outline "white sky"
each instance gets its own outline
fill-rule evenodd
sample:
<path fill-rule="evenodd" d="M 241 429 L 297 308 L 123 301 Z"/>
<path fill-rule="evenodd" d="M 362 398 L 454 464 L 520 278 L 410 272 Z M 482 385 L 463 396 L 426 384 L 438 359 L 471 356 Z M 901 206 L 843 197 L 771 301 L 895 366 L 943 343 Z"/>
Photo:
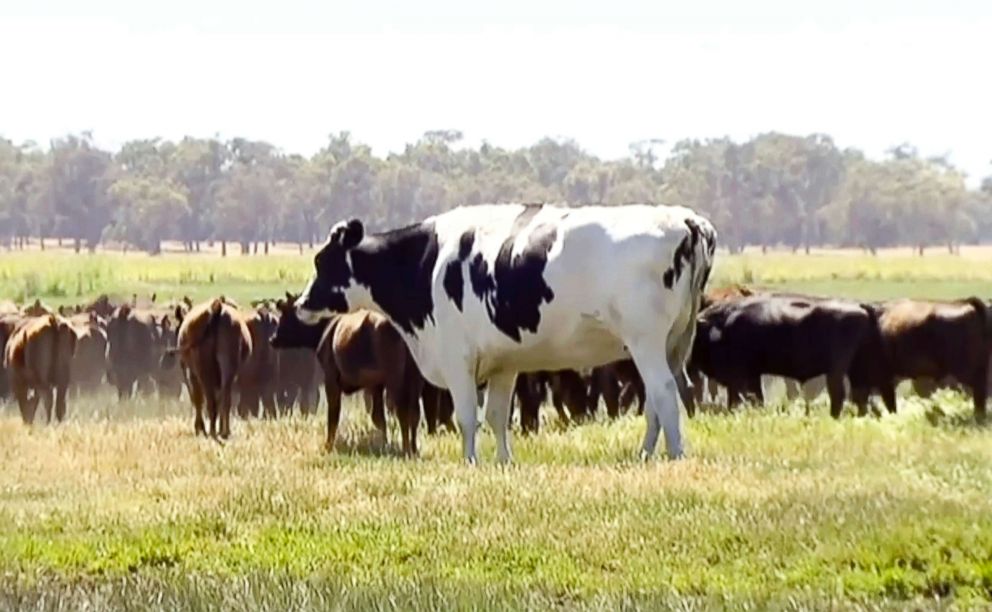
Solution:
<path fill-rule="evenodd" d="M 584 0 L 390 0 L 340 1 L 176 0 L 154 3 L 135 0 L 0 0 L 0 136 L 42 142 L 70 131 L 92 130 L 99 144 L 110 147 L 138 137 L 237 136 L 267 140 L 289 152 L 313 153 L 332 131 L 347 130 L 381 154 L 398 149 L 430 129 L 462 129 L 471 145 L 483 139 L 508 147 L 528 145 L 545 136 L 573 136 L 587 151 L 608 158 L 626 155 L 628 143 L 639 139 L 731 136 L 740 140 L 769 129 L 801 134 L 817 131 L 833 135 L 841 146 L 856 146 L 873 155 L 906 140 L 928 155 L 946 153 L 976 181 L 992 171 L 992 0 L 835 0 L 815 3 L 801 0 L 606 0 L 597 3 Z"/>

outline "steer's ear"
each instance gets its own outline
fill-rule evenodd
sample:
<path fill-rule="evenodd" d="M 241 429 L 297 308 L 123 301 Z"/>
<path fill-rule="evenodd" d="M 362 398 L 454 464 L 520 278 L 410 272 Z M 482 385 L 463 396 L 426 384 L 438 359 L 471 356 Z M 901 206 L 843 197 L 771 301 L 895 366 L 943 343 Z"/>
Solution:
<path fill-rule="evenodd" d="M 358 245 L 364 237 L 364 227 L 360 220 L 356 219 L 352 219 L 347 224 L 344 229 L 341 243 L 343 248 L 350 249 Z"/>

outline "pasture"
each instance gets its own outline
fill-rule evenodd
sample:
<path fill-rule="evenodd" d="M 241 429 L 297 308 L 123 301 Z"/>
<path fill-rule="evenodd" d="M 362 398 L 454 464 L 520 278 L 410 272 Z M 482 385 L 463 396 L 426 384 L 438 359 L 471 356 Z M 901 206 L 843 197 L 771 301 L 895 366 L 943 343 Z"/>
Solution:
<path fill-rule="evenodd" d="M 194 437 L 188 404 L 147 398 L 120 403 L 108 393 L 69 402 L 69 422 L 59 427 L 22 425 L 13 405 L 3 407 L 0 428 L 0 607 L 24 609 L 77 608 L 184 609 L 415 609 L 460 608 L 503 609 L 791 608 L 936 606 L 985 607 L 992 599 L 992 432 L 972 425 L 969 400 L 950 392 L 902 401 L 898 416 L 829 419 L 823 397 L 807 411 L 801 402 L 725 414 L 705 414 L 686 422 L 687 460 L 634 462 L 644 425 L 637 416 L 562 428 L 547 409 L 541 434 L 514 438 L 515 466 L 495 467 L 493 438 L 483 429 L 480 468 L 463 467 L 456 435 L 424 436 L 418 460 L 399 459 L 394 421 L 387 453 L 375 452 L 370 421 L 358 406 L 347 404 L 335 454 L 322 453 L 324 415 L 267 422 L 235 420 L 233 438 L 224 445 Z M 221 293 L 245 301 L 300 289 L 310 272 L 310 258 L 288 253 L 264 256 L 71 254 L 52 250 L 0 256 L 0 299 L 40 299 L 52 305 L 85 301 L 101 293 L 204 297 Z M 714 284 L 733 282 L 859 298 L 992 296 L 992 251 L 975 247 L 959 256 L 886 252 L 874 257 L 848 252 L 719 255 Z"/>

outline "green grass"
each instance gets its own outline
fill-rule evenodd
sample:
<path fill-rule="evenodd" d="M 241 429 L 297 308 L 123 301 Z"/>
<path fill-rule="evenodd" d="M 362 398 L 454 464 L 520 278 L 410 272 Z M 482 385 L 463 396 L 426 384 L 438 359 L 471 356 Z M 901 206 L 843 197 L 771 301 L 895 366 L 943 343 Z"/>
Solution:
<path fill-rule="evenodd" d="M 992 602 L 992 435 L 972 425 L 966 400 L 945 393 L 934 402 L 906 400 L 900 415 L 878 419 L 829 419 L 822 401 L 808 418 L 801 409 L 779 406 L 732 415 L 705 415 L 687 423 L 688 460 L 633 462 L 644 424 L 635 417 L 565 429 L 550 421 L 538 437 L 515 439 L 516 465 L 505 469 L 493 465 L 494 445 L 489 433 L 482 434 L 482 467 L 463 467 L 456 435 L 425 438 L 422 457 L 413 461 L 373 452 L 371 426 L 356 406 L 350 408 L 337 453 L 321 453 L 321 419 L 236 423 L 234 438 L 224 446 L 194 436 L 185 405 L 151 400 L 109 407 L 109 396 L 75 401 L 70 424 L 24 428 L 10 411 L 0 422 L 0 606 L 31 607 L 63 603 L 175 608 L 222 606 L 280 608 L 340 606 L 421 609 L 485 603 L 490 607 L 539 608 L 557 605 L 611 609 L 657 605 L 822 607 L 832 605 L 953 601 L 968 605 Z"/>
<path fill-rule="evenodd" d="M 493 466 L 494 443 L 487 429 L 481 435 L 481 467 L 462 466 L 457 436 L 423 437 L 421 458 L 408 460 L 377 451 L 369 420 L 352 405 L 334 454 L 322 453 L 323 419 L 236 423 L 232 440 L 224 446 L 194 437 L 186 403 L 140 400 L 119 404 L 109 393 L 71 402 L 68 424 L 24 427 L 10 405 L 0 412 L 0 609 L 426 609 L 877 608 L 992 608 L 992 431 L 972 425 L 970 403 L 961 396 L 942 392 L 931 401 L 904 399 L 899 414 L 878 419 L 828 419 L 822 398 L 808 417 L 800 404 L 702 416 L 686 423 L 687 460 L 634 462 L 644 425 L 637 416 L 565 429 L 551 419 L 537 437 L 514 437 L 515 466 Z M 0 297 L 61 303 L 83 301 L 104 292 L 121 296 L 156 292 L 164 299 L 188 294 L 196 300 L 221 293 L 244 301 L 302 287 L 310 271 L 310 256 L 163 256 L 6 252 L 0 260 Z M 843 252 L 721 256 L 714 280 L 861 298 L 990 296 L 992 251 L 976 250 L 963 256 L 886 254 L 877 258 Z"/>

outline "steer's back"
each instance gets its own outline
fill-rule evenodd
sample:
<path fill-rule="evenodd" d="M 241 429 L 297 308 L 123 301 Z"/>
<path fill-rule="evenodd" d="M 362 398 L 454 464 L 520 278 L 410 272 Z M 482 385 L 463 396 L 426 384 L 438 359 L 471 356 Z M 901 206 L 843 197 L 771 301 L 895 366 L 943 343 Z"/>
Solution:
<path fill-rule="evenodd" d="M 523 371 L 600 365 L 627 355 L 619 335 L 627 317 L 642 317 L 663 325 L 678 319 L 692 320 L 690 302 L 698 297 L 712 262 L 715 233 L 710 223 L 687 208 L 644 205 L 567 208 L 548 206 L 503 205 L 457 209 L 434 218 L 441 242 L 434 287 L 438 316 L 438 334 L 448 325 L 479 355 L 481 369 L 495 370 L 508 361 Z M 461 265 L 464 279 L 462 309 L 453 306 L 444 284 L 444 272 L 450 265 Z"/>

